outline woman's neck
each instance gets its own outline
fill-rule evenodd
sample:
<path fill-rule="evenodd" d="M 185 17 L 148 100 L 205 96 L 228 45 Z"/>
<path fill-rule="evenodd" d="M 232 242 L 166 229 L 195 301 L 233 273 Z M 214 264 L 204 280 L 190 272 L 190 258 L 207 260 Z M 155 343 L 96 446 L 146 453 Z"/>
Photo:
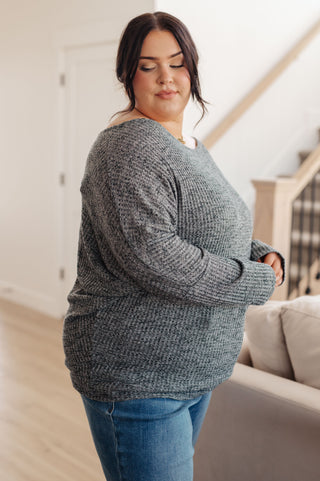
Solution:
<path fill-rule="evenodd" d="M 121 114 L 116 118 L 107 126 L 110 127 L 115 126 L 127 121 L 139 118 L 147 118 L 155 121 L 155 119 L 146 115 L 142 112 L 135 108 L 132 111 Z M 156 120 L 161 125 L 167 130 L 176 138 L 181 141 L 183 141 L 182 128 L 182 119 L 176 120 L 166 120 L 160 121 Z"/>
<path fill-rule="evenodd" d="M 153 118 L 146 115 L 142 112 L 136 108 L 131 113 L 135 116 L 131 118 L 149 118 L 149 119 L 157 121 L 159 123 L 167 130 L 176 138 L 180 140 L 182 139 L 182 130 L 183 120 L 183 116 L 182 114 L 179 118 L 172 120 L 168 120 L 162 119 L 158 120 L 154 119 Z"/>

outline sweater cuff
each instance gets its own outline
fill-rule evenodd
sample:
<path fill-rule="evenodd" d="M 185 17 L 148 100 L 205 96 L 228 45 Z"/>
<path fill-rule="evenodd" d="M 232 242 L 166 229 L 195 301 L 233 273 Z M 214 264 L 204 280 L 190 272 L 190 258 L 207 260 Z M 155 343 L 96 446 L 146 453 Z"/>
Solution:
<path fill-rule="evenodd" d="M 261 305 L 267 302 L 273 293 L 275 289 L 276 280 L 276 276 L 273 270 L 269 265 L 261 263 L 253 262 L 247 262 L 243 264 L 244 273 L 244 277 L 243 281 L 245 282 L 245 279 L 248 279 L 248 304 L 253 305 Z"/>
<path fill-rule="evenodd" d="M 230 259 L 224 259 L 223 265 L 215 263 L 215 258 L 210 256 L 206 271 L 204 275 L 196 285 L 192 287 L 189 293 L 195 301 L 198 299 L 211 305 L 216 305 L 217 303 L 237 305 L 248 305 L 252 304 L 259 305 L 264 304 L 271 296 L 275 288 L 276 278 L 274 271 L 269 265 L 248 260 Z"/>

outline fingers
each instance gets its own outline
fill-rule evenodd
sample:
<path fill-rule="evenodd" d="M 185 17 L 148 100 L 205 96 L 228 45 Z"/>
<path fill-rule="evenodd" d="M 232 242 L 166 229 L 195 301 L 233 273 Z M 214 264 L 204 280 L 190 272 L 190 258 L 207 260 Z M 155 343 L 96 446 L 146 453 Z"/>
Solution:
<path fill-rule="evenodd" d="M 283 274 L 281 269 L 281 273 L 277 274 L 275 271 L 276 275 L 276 287 L 280 286 L 283 280 Z"/>
<path fill-rule="evenodd" d="M 270 265 L 274 271 L 276 276 L 276 287 L 277 287 L 282 284 L 283 278 L 283 272 L 281 260 L 280 256 L 277 253 L 273 252 L 266 255 L 263 260 L 264 263 Z M 261 262 L 261 259 L 257 260 Z"/>

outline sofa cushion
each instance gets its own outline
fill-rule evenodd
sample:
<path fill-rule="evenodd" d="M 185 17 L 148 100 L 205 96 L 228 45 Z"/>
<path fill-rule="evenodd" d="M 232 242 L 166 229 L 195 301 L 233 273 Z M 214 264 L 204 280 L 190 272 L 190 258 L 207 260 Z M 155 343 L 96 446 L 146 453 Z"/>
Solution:
<path fill-rule="evenodd" d="M 316 296 L 305 296 L 298 298 L 283 306 L 281 311 L 282 323 L 288 351 L 291 361 L 293 367 L 295 380 L 301 383 L 320 389 L 320 295 Z"/>
<path fill-rule="evenodd" d="M 293 371 L 286 345 L 281 322 L 281 309 L 288 301 L 268 301 L 264 306 L 250 306 L 247 312 L 246 318 L 245 329 L 253 367 L 265 371 L 293 380 Z"/>

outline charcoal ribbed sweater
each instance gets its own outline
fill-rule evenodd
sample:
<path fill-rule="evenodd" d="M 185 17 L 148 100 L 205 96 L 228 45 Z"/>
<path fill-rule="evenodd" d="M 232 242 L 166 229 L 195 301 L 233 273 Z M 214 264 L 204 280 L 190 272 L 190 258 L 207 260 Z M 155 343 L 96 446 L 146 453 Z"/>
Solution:
<path fill-rule="evenodd" d="M 136 119 L 108 128 L 100 133 L 89 154 L 82 184 L 82 217 L 79 241 L 77 280 L 68 298 L 70 305 L 64 324 L 64 349 L 74 388 L 92 399 L 110 401 L 151 397 L 192 398 L 211 390 L 231 375 L 242 343 L 244 318 L 248 304 L 264 304 L 272 293 L 275 285 L 275 275 L 271 267 L 256 260 L 274 249 L 258 241 L 252 241 L 252 224 L 250 214 L 245 204 L 224 177 L 201 142 L 193 150 L 182 144 L 157 122 L 147 119 Z"/>

